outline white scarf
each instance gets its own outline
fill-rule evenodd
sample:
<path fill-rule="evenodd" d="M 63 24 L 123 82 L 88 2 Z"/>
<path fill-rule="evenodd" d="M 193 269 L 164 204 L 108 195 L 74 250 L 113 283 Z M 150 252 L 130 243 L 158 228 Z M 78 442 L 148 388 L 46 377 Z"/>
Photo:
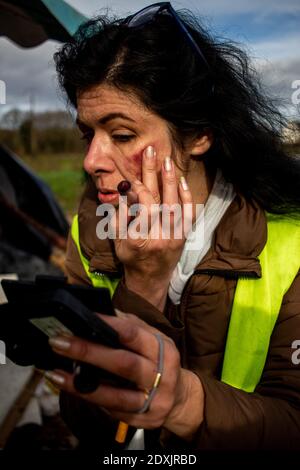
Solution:
<path fill-rule="evenodd" d="M 188 235 L 179 261 L 173 272 L 169 287 L 168 293 L 170 298 L 174 304 L 179 304 L 183 290 L 188 280 L 192 275 L 196 266 L 198 265 L 208 251 L 211 246 L 213 237 L 215 230 L 226 211 L 233 200 L 236 194 L 232 184 L 227 182 L 224 178 L 221 171 L 217 170 L 213 188 L 203 209 L 197 217 L 192 229 Z"/>

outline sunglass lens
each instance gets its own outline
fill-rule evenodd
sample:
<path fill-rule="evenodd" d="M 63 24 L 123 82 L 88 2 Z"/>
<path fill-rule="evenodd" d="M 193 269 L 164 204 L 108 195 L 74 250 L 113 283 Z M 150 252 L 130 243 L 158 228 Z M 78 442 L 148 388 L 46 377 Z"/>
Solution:
<path fill-rule="evenodd" d="M 149 22 L 154 17 L 161 7 L 153 5 L 153 6 L 141 11 L 135 15 L 132 16 L 129 20 L 127 24 L 127 26 L 132 27 L 136 27 L 141 26 Z"/>

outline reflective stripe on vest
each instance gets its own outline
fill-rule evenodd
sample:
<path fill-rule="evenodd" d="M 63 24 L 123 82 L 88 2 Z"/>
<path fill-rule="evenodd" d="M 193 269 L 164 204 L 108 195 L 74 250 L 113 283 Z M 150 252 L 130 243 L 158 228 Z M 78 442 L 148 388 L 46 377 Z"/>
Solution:
<path fill-rule="evenodd" d="M 281 217 L 267 214 L 267 227 L 268 231 L 267 242 L 259 257 L 262 271 L 262 277 L 258 279 L 239 279 L 236 288 L 226 344 L 221 380 L 229 385 L 248 392 L 253 392 L 260 380 L 265 364 L 270 342 L 270 338 L 280 310 L 283 297 L 290 287 L 300 268 L 300 222 L 286 220 Z"/>
<path fill-rule="evenodd" d="M 247 392 L 253 392 L 260 380 L 266 360 L 271 336 L 274 327 L 279 313 L 283 297 L 288 290 L 297 274 L 300 266 L 300 224 L 275 215 L 267 214 L 267 223 L 268 235 L 267 242 L 262 252 L 258 257 L 261 265 L 262 277 L 258 279 L 239 279 L 236 287 L 226 343 L 221 379 L 224 383 Z M 107 275 L 99 276 L 89 271 L 89 262 L 83 255 L 80 249 L 78 216 L 76 215 L 73 220 L 71 231 L 72 237 L 77 247 L 79 255 L 86 273 L 94 287 L 107 287 L 112 297 L 120 279 L 111 280 Z"/>
<path fill-rule="evenodd" d="M 120 279 L 111 279 L 108 276 L 100 274 L 96 274 L 89 271 L 89 262 L 82 253 L 80 245 L 80 237 L 79 230 L 78 215 L 75 215 L 72 222 L 71 231 L 71 236 L 77 247 L 80 258 L 85 271 L 88 277 L 91 281 L 93 286 L 97 288 L 103 287 L 108 288 L 111 296 L 112 297 Z"/>

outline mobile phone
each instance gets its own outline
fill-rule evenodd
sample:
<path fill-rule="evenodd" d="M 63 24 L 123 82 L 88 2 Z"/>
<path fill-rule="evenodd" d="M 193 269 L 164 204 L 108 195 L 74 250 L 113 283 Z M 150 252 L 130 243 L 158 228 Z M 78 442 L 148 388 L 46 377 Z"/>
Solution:
<path fill-rule="evenodd" d="M 115 330 L 99 317 L 95 312 L 114 315 L 114 310 L 108 289 L 71 285 L 67 284 L 65 278 L 61 278 L 45 276 L 37 276 L 36 281 L 22 281 L 2 280 L 1 284 L 9 303 L 0 306 L 0 339 L 5 342 L 7 356 L 16 364 L 26 366 L 31 365 L 44 370 L 62 369 L 74 374 L 74 386 L 80 393 L 87 393 L 95 390 L 101 382 L 108 382 L 131 388 L 135 385 L 129 381 L 104 370 L 88 364 L 77 362 L 54 353 L 48 342 L 49 337 L 61 334 L 74 335 L 93 342 L 102 344 L 112 348 L 124 348 L 120 342 L 118 334 Z"/>

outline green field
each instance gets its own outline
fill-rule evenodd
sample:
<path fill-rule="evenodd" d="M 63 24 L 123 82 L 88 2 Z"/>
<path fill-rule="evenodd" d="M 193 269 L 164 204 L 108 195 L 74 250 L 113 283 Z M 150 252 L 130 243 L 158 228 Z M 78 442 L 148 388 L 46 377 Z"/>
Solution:
<path fill-rule="evenodd" d="M 49 185 L 56 197 L 62 208 L 67 214 L 70 217 L 76 213 L 78 202 L 84 186 L 84 175 L 82 167 L 83 156 L 78 154 L 47 154 L 42 156 L 31 157 L 25 156 L 22 159 L 31 169 Z"/>

